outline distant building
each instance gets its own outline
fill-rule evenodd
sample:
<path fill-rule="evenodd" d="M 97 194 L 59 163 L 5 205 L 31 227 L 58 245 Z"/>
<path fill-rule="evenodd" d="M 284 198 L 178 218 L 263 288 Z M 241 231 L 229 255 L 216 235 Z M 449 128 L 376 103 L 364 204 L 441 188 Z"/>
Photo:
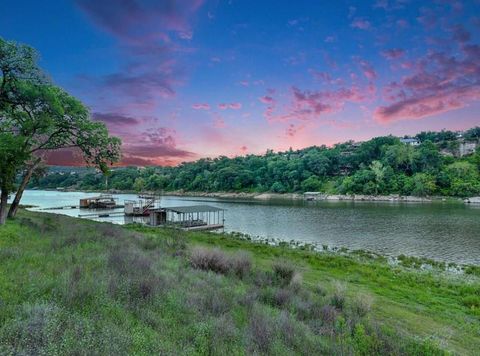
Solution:
<path fill-rule="evenodd" d="M 420 145 L 420 141 L 418 139 L 414 138 L 401 138 L 400 141 L 401 142 L 404 144 L 414 146 L 416 146 Z"/>
<path fill-rule="evenodd" d="M 459 153 L 460 157 L 467 155 L 469 155 L 475 153 L 477 147 L 477 143 L 475 142 L 461 142 L 459 146 Z"/>

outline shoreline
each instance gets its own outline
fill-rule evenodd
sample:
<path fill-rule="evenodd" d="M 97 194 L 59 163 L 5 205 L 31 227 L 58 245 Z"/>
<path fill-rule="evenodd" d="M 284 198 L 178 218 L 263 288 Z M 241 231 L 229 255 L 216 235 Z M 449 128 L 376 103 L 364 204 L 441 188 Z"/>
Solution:
<path fill-rule="evenodd" d="M 413 196 L 404 196 L 396 194 L 385 195 L 341 194 L 334 194 L 320 193 L 313 199 L 305 199 L 304 193 L 276 193 L 266 192 L 262 193 L 254 192 L 205 192 L 183 191 L 165 191 L 161 192 L 149 191 L 145 191 L 144 194 L 157 194 L 163 196 L 209 198 L 230 199 L 243 199 L 263 201 L 333 201 L 384 202 L 427 203 L 440 202 L 453 202 L 469 204 L 480 204 L 480 197 L 470 197 L 466 198 L 447 196 L 431 196 L 427 197 Z M 30 190 L 39 191 L 43 190 L 47 191 L 70 192 L 98 193 L 115 194 L 140 194 L 139 192 L 126 190 L 117 190 L 113 189 L 107 190 L 93 190 L 61 189 L 47 188 L 41 189 L 31 188 Z"/>
<path fill-rule="evenodd" d="M 470 263 L 461 263 L 407 254 L 399 254 L 399 255 L 376 252 L 368 249 L 352 249 L 342 246 L 333 246 L 314 241 L 308 241 L 292 240 L 288 241 L 277 238 L 270 238 L 251 235 L 239 232 L 225 232 L 220 234 L 228 238 L 244 241 L 254 244 L 266 245 L 274 247 L 280 247 L 297 250 L 309 251 L 318 254 L 329 254 L 333 256 L 339 256 L 370 260 L 386 264 L 391 267 L 401 267 L 412 270 L 430 272 L 435 271 L 435 272 L 451 274 L 457 276 L 461 275 L 466 276 L 472 275 L 476 277 L 480 277 L 480 264 Z"/>

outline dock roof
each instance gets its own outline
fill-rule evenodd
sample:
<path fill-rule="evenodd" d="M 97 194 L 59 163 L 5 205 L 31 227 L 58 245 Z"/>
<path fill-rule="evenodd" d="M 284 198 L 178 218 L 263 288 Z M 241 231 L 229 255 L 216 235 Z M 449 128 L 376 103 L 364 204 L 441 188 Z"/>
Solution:
<path fill-rule="evenodd" d="M 190 206 L 168 207 L 164 207 L 165 210 L 172 211 L 178 213 L 196 213 L 211 212 L 216 212 L 225 210 L 217 207 L 205 205 L 197 205 L 195 206 Z"/>

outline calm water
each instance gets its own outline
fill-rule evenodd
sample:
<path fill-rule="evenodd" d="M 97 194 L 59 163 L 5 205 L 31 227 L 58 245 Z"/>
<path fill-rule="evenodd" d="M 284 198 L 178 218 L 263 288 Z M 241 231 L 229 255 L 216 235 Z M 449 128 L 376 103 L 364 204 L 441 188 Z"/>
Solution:
<path fill-rule="evenodd" d="M 257 236 L 290 240 L 312 241 L 327 245 L 352 249 L 364 249 L 395 256 L 402 254 L 459 263 L 480 264 L 480 206 L 446 203 L 421 204 L 417 203 L 327 202 L 273 202 L 237 201 L 208 198 L 168 197 L 162 197 L 162 206 L 173 206 L 207 204 L 226 209 L 226 231 L 235 231 Z M 42 208 L 72 205 L 78 205 L 79 199 L 83 197 L 99 195 L 94 193 L 43 191 L 26 191 L 22 200 L 22 204 L 36 205 Z M 69 210 L 47 210 L 52 212 L 76 216 L 90 211 Z M 119 203 L 123 205 L 123 200 L 135 199 L 137 195 L 127 194 L 118 194 Z M 102 219 L 118 223 L 125 223 L 124 217 Z"/>

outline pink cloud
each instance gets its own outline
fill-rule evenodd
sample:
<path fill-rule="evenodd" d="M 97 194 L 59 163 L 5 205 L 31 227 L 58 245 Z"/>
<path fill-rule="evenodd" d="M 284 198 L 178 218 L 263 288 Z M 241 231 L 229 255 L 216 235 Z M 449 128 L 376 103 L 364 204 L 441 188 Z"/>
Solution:
<path fill-rule="evenodd" d="M 304 91 L 294 87 L 292 89 L 292 97 L 291 104 L 284 109 L 282 113 L 277 113 L 277 104 L 275 100 L 267 104 L 269 105 L 264 113 L 264 117 L 270 122 L 282 122 L 294 120 L 299 121 L 309 121 L 316 120 L 325 115 L 341 111 L 347 102 L 352 102 L 359 103 L 369 101 L 375 96 L 376 88 L 371 84 L 366 87 L 362 88 L 355 86 L 348 88 L 343 87 L 335 90 L 315 91 Z"/>
<path fill-rule="evenodd" d="M 355 18 L 351 24 L 351 27 L 363 30 L 367 30 L 371 28 L 371 23 L 367 20 L 359 18 Z"/>
<path fill-rule="evenodd" d="M 226 124 L 223 118 L 219 115 L 217 115 L 214 119 L 214 128 L 221 129 L 225 128 L 226 126 Z"/>
<path fill-rule="evenodd" d="M 151 110 L 155 107 L 159 98 L 167 98 L 175 95 L 175 85 L 181 83 L 183 78 L 183 70 L 179 68 L 174 57 L 181 48 L 170 41 L 172 32 L 182 39 L 190 39 L 193 35 L 190 22 L 205 0 L 166 0 L 160 1 L 138 0 L 75 0 L 76 4 L 96 25 L 118 39 L 120 50 L 125 61 L 119 70 L 99 78 L 87 78 L 89 92 L 95 92 L 96 96 L 113 97 L 109 101 L 117 100 L 123 102 L 130 100 Z"/>
<path fill-rule="evenodd" d="M 141 120 L 133 117 L 124 115 L 119 113 L 102 113 L 96 112 L 92 114 L 93 120 L 98 121 L 104 122 L 108 127 L 131 127 L 140 124 Z"/>
<path fill-rule="evenodd" d="M 265 104 L 271 104 L 275 101 L 274 100 L 271 96 L 266 96 L 268 95 L 264 96 L 263 96 L 259 98 L 260 102 L 264 103 Z"/>
<path fill-rule="evenodd" d="M 473 101 L 480 99 L 480 64 L 478 60 L 480 53 L 480 45 L 464 45 L 462 48 L 463 56 L 450 56 L 441 52 L 433 52 L 418 61 L 412 74 L 404 77 L 401 81 L 392 83 L 385 88 L 386 97 L 391 103 L 378 107 L 375 111 L 374 116 L 377 121 L 386 122 L 408 119 L 419 119 L 464 107 Z"/>
<path fill-rule="evenodd" d="M 142 165 L 174 165 L 189 159 L 194 159 L 197 155 L 189 151 L 181 149 L 177 147 L 176 131 L 169 128 L 162 127 L 155 129 L 151 129 L 124 143 L 122 147 L 122 152 L 123 156 L 121 164 L 125 165 L 129 164 Z"/>
<path fill-rule="evenodd" d="M 377 78 L 377 74 L 375 70 L 372 65 L 368 62 L 364 60 L 358 60 L 358 64 L 359 64 L 365 77 L 370 80 L 374 80 Z"/>
<path fill-rule="evenodd" d="M 222 103 L 218 105 L 218 108 L 221 110 L 228 110 L 226 109 L 238 110 L 242 108 L 242 104 L 237 102 L 233 102 L 235 103 Z"/>
<path fill-rule="evenodd" d="M 76 0 L 76 2 L 82 10 L 88 14 L 97 23 L 103 28 L 118 37 L 131 41 L 135 41 L 140 38 L 144 40 L 147 36 L 152 39 L 164 38 L 165 31 L 176 31 L 182 34 L 188 33 L 191 31 L 189 23 L 189 19 L 197 10 L 203 4 L 204 0 L 165 0 L 159 1 L 137 0 L 104 0 L 100 1 L 94 0 Z"/>
<path fill-rule="evenodd" d="M 411 97 L 388 106 L 381 106 L 374 111 L 374 116 L 377 121 L 386 123 L 399 120 L 410 119 L 420 119 L 437 114 L 439 114 L 464 107 L 467 102 L 480 99 L 480 88 L 458 88 L 458 89 L 447 92 L 420 97 Z"/>
<path fill-rule="evenodd" d="M 197 103 L 192 105 L 192 109 L 197 110 L 210 110 L 211 108 L 209 104 L 207 103 Z"/>
<path fill-rule="evenodd" d="M 327 83 L 330 83 L 332 80 L 332 78 L 330 74 L 326 72 L 320 72 L 312 69 L 308 71 L 310 72 L 310 74 L 317 80 Z"/>
<path fill-rule="evenodd" d="M 294 137 L 305 128 L 305 125 L 301 125 L 289 124 L 287 127 L 285 132 L 287 137 Z"/>

